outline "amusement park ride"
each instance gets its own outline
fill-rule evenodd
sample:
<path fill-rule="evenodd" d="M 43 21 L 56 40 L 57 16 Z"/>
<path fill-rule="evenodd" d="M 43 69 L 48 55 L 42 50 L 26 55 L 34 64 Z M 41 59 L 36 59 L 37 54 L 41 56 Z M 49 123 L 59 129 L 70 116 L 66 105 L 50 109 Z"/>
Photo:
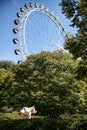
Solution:
<path fill-rule="evenodd" d="M 17 17 L 14 21 L 14 23 L 16 26 L 16 28 L 13 28 L 13 33 L 16 34 L 17 34 L 17 38 L 14 38 L 13 41 L 14 44 L 18 44 L 19 46 L 19 48 L 14 51 L 16 55 L 17 55 L 21 54 L 22 56 L 22 60 L 25 60 L 28 55 L 28 51 L 26 45 L 26 40 L 25 42 L 26 37 L 25 36 L 25 32 L 26 24 L 27 20 L 31 13 L 38 12 L 40 12 L 46 15 L 56 26 L 64 38 L 68 35 L 67 34 L 59 19 L 51 12 L 50 12 L 48 8 L 45 8 L 42 4 L 38 3 L 28 3 L 30 4 L 25 4 L 24 7 L 21 7 L 20 10 L 21 11 L 16 13 Z M 59 45 L 55 44 L 59 50 L 66 51 Z M 18 61 L 19 64 L 21 61 Z"/>

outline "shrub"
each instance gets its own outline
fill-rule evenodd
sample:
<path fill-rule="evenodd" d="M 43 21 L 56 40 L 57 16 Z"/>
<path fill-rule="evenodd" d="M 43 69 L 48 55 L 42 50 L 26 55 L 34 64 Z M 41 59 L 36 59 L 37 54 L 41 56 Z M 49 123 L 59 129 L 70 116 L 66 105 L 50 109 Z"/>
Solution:
<path fill-rule="evenodd" d="M 77 119 L 69 120 L 58 119 L 46 118 L 34 118 L 30 120 L 26 119 L 12 120 L 1 120 L 0 123 L 0 129 L 3 130 L 28 130 L 26 129 L 31 130 L 87 130 L 87 119 L 85 120 L 81 120 Z"/>

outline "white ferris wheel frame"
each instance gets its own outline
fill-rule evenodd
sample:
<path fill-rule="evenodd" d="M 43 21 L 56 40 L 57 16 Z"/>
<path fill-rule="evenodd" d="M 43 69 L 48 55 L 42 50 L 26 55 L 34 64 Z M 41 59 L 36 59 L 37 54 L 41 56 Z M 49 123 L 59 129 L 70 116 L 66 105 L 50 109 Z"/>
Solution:
<path fill-rule="evenodd" d="M 25 60 L 28 55 L 28 51 L 26 46 L 25 35 L 26 24 L 27 20 L 31 13 L 35 12 L 39 12 L 43 13 L 48 17 L 55 23 L 58 28 L 58 29 L 64 38 L 68 35 L 67 34 L 58 17 L 57 17 L 50 11 L 49 10 L 49 9 L 44 7 L 44 5 L 37 3 L 29 3 L 28 5 L 27 3 L 27 8 L 25 7 L 23 7 L 21 12 L 20 13 L 20 17 L 19 17 L 16 19 L 20 22 L 19 23 L 17 26 L 18 33 L 17 33 L 19 45 L 20 46 L 19 48 L 20 52 L 22 55 L 23 60 Z M 56 44 L 54 45 L 58 46 L 56 47 L 63 51 L 65 51 L 64 48 L 63 48 L 60 46 Z"/>

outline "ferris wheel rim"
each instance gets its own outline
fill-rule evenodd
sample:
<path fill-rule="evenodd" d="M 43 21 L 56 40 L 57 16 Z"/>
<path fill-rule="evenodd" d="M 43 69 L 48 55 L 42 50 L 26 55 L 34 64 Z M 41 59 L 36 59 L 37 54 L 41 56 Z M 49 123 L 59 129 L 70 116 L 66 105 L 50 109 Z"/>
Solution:
<path fill-rule="evenodd" d="M 20 51 L 23 56 L 24 54 L 24 57 L 27 57 L 28 55 L 28 51 L 26 45 L 25 38 L 25 34 L 26 24 L 27 20 L 31 13 L 32 14 L 34 12 L 39 12 L 43 13 L 53 21 L 51 22 L 54 22 L 60 31 L 63 36 L 63 37 L 67 36 L 67 34 L 64 28 L 58 18 L 58 17 L 55 16 L 52 12 L 47 9 L 49 8 L 45 8 L 42 4 L 36 3 L 28 3 L 33 6 L 32 7 L 29 7 L 29 11 L 27 6 L 23 8 L 20 8 L 21 12 L 20 18 L 17 12 L 17 16 L 18 18 L 17 19 L 18 21 L 15 20 L 14 22 L 18 27 L 18 29 L 14 28 L 16 29 L 12 32 L 17 33 L 19 31 L 20 32 L 19 37 L 17 42 L 17 40 L 15 37 L 14 44 L 16 39 L 17 43 L 19 41 L 20 48 L 16 50 L 18 51 L 14 53 L 18 55 Z M 23 51 L 22 48 L 23 46 L 25 50 L 25 52 L 21 52 Z M 23 36 L 23 39 L 20 38 Z M 26 5 L 28 5 L 27 3 Z M 21 41 L 22 40 L 24 41 Z"/>

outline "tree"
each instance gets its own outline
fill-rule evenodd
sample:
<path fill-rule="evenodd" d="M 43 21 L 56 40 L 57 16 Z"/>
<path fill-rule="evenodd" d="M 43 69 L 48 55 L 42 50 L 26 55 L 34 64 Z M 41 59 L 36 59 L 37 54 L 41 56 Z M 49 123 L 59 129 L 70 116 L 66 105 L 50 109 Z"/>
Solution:
<path fill-rule="evenodd" d="M 62 0 L 62 3 L 61 1 L 60 6 L 62 6 L 62 13 L 65 14 L 66 17 L 71 20 L 71 25 L 72 27 L 76 27 L 77 28 L 77 32 L 75 36 L 72 35 L 69 37 L 70 36 L 66 37 L 65 45 L 65 49 L 68 49 L 70 53 L 72 53 L 75 59 L 81 58 L 80 59 L 80 60 L 78 68 L 77 67 L 78 76 L 78 78 L 80 74 L 80 78 L 86 78 L 87 76 L 87 0 L 79 0 L 81 1 L 73 0 Z M 83 65 L 83 69 L 82 67 Z"/>
<path fill-rule="evenodd" d="M 9 100 L 11 100 L 10 93 L 11 93 L 10 89 L 13 85 L 14 79 L 14 75 L 10 70 L 6 70 L 4 68 L 0 69 L 0 100 L 1 98 L 0 105 L 0 111 L 2 107 L 6 106 L 7 108 L 7 106 L 10 107 L 8 104 Z"/>
<path fill-rule="evenodd" d="M 41 52 L 40 54 L 34 55 L 29 56 L 27 60 L 26 61 L 22 63 L 17 65 L 15 70 L 15 74 L 16 84 L 11 88 L 12 90 L 10 94 L 13 100 L 10 101 L 10 104 L 14 104 L 14 107 L 18 109 L 21 107 L 25 106 L 34 105 L 36 106 L 38 110 L 38 114 L 43 115 L 53 116 L 58 117 L 61 113 L 68 112 L 72 114 L 77 113 L 81 113 L 82 109 L 83 110 L 86 105 L 85 94 L 86 86 L 85 82 L 81 80 L 79 81 L 74 78 L 75 76 L 75 70 L 79 62 L 79 61 L 73 59 L 70 55 L 61 53 L 62 52 L 53 52 L 55 53 L 47 52 Z"/>
<path fill-rule="evenodd" d="M 4 69 L 3 68 L 6 70 L 14 70 L 15 64 L 11 61 L 3 60 L 1 61 L 0 62 L 0 69 Z"/>

